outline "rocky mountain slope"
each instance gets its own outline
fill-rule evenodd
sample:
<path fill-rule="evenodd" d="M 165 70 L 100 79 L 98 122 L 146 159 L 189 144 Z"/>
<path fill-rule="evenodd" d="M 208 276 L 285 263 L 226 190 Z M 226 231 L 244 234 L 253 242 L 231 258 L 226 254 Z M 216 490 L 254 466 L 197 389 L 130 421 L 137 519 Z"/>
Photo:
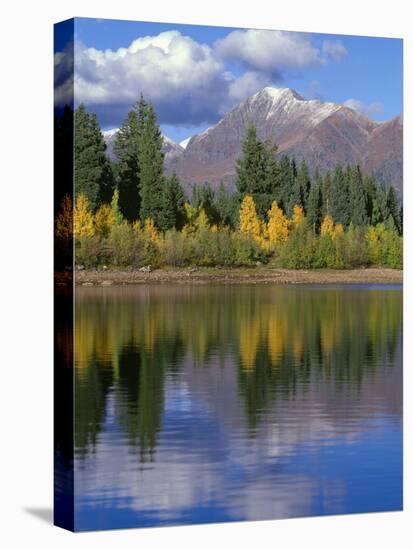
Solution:
<path fill-rule="evenodd" d="M 312 171 L 318 167 L 322 173 L 335 167 L 337 162 L 354 164 L 359 163 L 362 167 L 375 174 L 379 179 L 394 184 L 402 193 L 402 148 L 403 122 L 401 116 L 383 123 L 375 122 L 344 105 L 305 99 L 292 89 L 266 87 L 232 109 L 216 124 L 201 134 L 194 136 L 182 146 L 166 138 L 164 147 L 166 172 L 171 173 L 175 171 L 187 188 L 196 183 L 209 182 L 216 187 L 222 179 L 229 188 L 234 187 L 236 159 L 240 156 L 242 141 L 249 124 L 256 125 L 258 137 L 271 139 L 278 147 L 278 153 L 295 157 L 298 163 L 304 159 Z M 109 156 L 112 136 L 106 137 Z"/>

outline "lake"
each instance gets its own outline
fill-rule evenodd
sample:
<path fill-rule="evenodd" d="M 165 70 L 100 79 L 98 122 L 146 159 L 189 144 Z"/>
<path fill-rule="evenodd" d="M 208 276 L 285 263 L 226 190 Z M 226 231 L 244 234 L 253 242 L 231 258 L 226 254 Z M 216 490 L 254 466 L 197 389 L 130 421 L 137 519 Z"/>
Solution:
<path fill-rule="evenodd" d="M 246 285 L 146 285 L 129 287 L 76 287 L 75 367 L 75 530 L 86 530 L 280 518 L 398 510 L 402 509 L 402 287 L 386 285 L 308 286 Z"/>

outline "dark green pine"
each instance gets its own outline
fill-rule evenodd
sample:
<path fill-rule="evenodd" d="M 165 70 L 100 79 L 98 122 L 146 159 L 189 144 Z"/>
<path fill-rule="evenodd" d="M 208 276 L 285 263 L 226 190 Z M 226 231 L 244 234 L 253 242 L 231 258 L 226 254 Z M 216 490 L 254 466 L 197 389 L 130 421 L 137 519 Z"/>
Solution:
<path fill-rule="evenodd" d="M 140 193 L 141 199 L 140 216 L 142 220 L 149 218 L 153 220 L 156 227 L 160 228 L 162 225 L 162 220 L 164 205 L 164 200 L 163 196 L 165 188 L 165 179 L 163 173 L 163 168 L 164 155 L 162 151 L 163 140 L 153 107 L 150 104 L 147 108 L 147 115 L 144 122 L 142 137 L 139 144 L 139 165 Z"/>
<path fill-rule="evenodd" d="M 82 103 L 75 111 L 74 120 L 74 175 L 75 195 L 84 194 L 88 199 L 91 209 L 94 211 L 102 200 L 110 201 L 113 185 L 110 164 L 105 154 L 106 146 L 95 114 L 89 115 Z"/>
<path fill-rule="evenodd" d="M 345 173 L 340 165 L 337 165 L 333 176 L 331 194 L 331 214 L 334 222 L 342 224 L 345 228 L 349 225 L 350 221 L 351 208 L 350 203 L 350 194 L 349 179 L 347 173 Z"/>

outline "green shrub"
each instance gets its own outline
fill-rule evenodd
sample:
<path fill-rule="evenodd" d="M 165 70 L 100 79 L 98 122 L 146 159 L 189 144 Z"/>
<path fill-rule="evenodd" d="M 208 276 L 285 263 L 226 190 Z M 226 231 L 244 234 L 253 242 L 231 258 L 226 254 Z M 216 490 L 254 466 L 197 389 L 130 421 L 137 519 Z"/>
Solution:
<path fill-rule="evenodd" d="M 107 240 L 107 246 L 109 254 L 110 263 L 117 266 L 138 266 L 145 263 L 145 244 L 143 239 L 139 237 L 129 224 L 125 221 L 120 224 L 112 227 Z"/>
<path fill-rule="evenodd" d="M 382 248 L 382 252 L 383 264 L 388 267 L 398 269 L 402 269 L 403 265 L 403 242 L 402 237 L 399 236 L 396 230 L 386 230 L 383 237 Z"/>
<path fill-rule="evenodd" d="M 312 230 L 304 220 L 294 229 L 285 243 L 280 248 L 280 260 L 282 266 L 292 269 L 305 269 L 314 267 L 316 262 L 317 244 L 317 240 Z"/>
<path fill-rule="evenodd" d="M 188 236 L 174 229 L 166 231 L 164 244 L 163 259 L 166 265 L 176 267 L 185 265 L 189 263 L 191 258 L 190 244 Z"/>
<path fill-rule="evenodd" d="M 234 265 L 243 266 L 250 266 L 255 264 L 258 262 L 266 262 L 266 258 L 265 255 L 256 242 L 249 236 L 239 232 L 235 232 L 232 237 L 232 241 L 234 249 Z"/>
<path fill-rule="evenodd" d="M 75 241 L 75 263 L 78 265 L 83 265 L 87 268 L 96 267 L 100 264 L 107 262 L 107 250 L 103 243 L 96 234 L 91 236 L 85 236 Z"/>

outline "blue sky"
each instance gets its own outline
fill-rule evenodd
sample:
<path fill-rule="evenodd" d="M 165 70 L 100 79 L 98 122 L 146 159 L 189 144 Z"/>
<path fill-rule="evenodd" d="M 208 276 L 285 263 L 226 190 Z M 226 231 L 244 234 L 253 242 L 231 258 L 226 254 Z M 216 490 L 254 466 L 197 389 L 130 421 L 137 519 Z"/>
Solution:
<path fill-rule="evenodd" d="M 103 129 L 118 127 L 141 90 L 154 104 L 164 133 L 178 142 L 204 129 L 217 121 L 230 108 L 266 85 L 294 88 L 305 97 L 347 104 L 375 120 L 386 120 L 402 113 L 402 99 L 403 49 L 402 40 L 341 35 L 311 34 L 277 31 L 260 31 L 215 27 L 89 19 L 75 19 L 75 34 L 76 102 L 83 101 L 87 107 L 97 113 Z"/>

